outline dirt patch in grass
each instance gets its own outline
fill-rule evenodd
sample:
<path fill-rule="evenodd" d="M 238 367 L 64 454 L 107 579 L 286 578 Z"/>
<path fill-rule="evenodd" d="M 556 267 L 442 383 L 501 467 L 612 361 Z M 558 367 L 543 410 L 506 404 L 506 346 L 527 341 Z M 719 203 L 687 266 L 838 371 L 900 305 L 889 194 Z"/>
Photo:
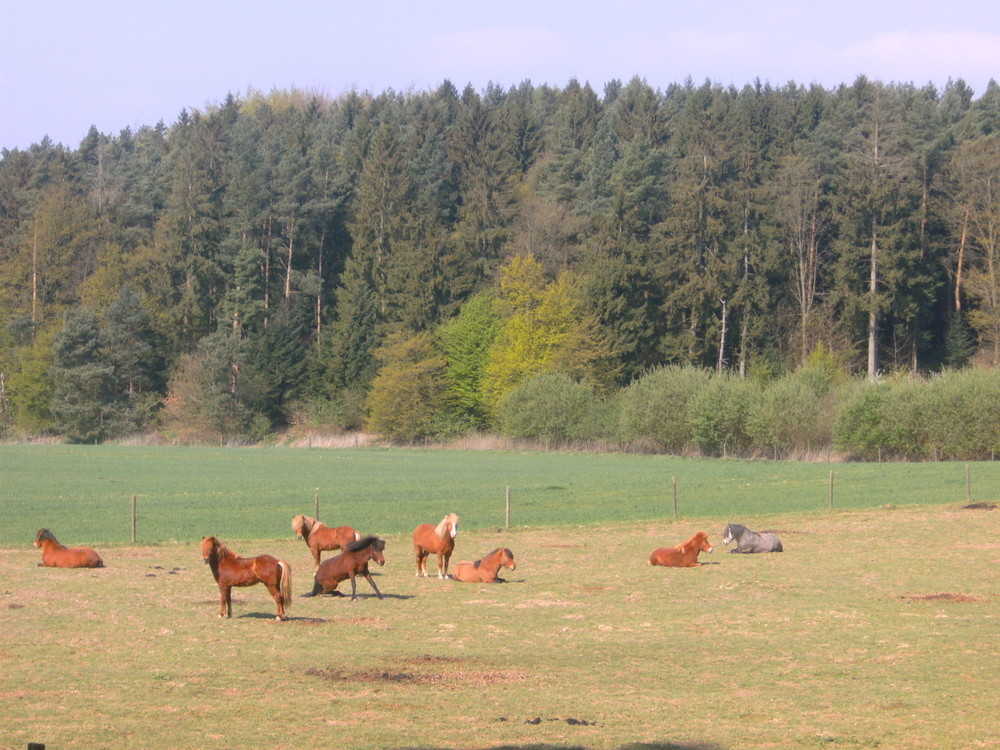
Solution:
<path fill-rule="evenodd" d="M 983 601 L 984 600 L 980 597 L 959 593 L 942 592 L 942 593 L 908 595 L 898 597 L 902 600 L 907 601 L 936 601 L 952 603 L 974 603 Z"/>
<path fill-rule="evenodd" d="M 517 683 L 529 678 L 522 670 L 493 668 L 475 661 L 458 658 L 424 655 L 397 661 L 383 668 L 354 670 L 335 667 L 306 669 L 306 675 L 334 682 L 420 685 L 489 686 Z"/>
<path fill-rule="evenodd" d="M 996 503 L 986 502 L 976 502 L 961 506 L 963 509 L 984 510 L 994 510 L 998 507 Z"/>

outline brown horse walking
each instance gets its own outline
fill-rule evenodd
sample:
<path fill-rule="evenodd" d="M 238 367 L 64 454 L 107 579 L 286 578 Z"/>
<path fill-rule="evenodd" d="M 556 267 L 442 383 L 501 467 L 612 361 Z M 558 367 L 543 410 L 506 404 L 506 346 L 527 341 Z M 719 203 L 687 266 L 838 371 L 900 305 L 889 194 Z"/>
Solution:
<path fill-rule="evenodd" d="M 479 583 L 490 583 L 505 582 L 498 575 L 500 568 L 505 567 L 511 570 L 516 570 L 516 565 L 511 549 L 501 547 L 494 550 L 482 558 L 473 562 L 460 562 L 455 565 L 452 576 L 456 581 Z"/>
<path fill-rule="evenodd" d="M 705 532 L 699 531 L 686 541 L 672 548 L 660 548 L 653 551 L 650 556 L 648 564 L 672 567 L 693 567 L 703 565 L 697 561 L 699 553 L 703 551 L 710 553 L 714 550 Z"/>
<path fill-rule="evenodd" d="M 311 517 L 303 515 L 295 515 L 292 520 L 292 528 L 298 537 L 303 539 L 311 551 L 317 569 L 320 565 L 320 551 L 331 551 L 345 548 L 349 542 L 360 540 L 362 535 L 350 526 L 329 527 Z"/>
<path fill-rule="evenodd" d="M 270 555 L 264 555 L 248 558 L 239 557 L 213 536 L 202 538 L 201 550 L 205 563 L 209 565 L 219 587 L 221 600 L 219 617 L 228 618 L 232 616 L 231 587 L 251 586 L 259 583 L 264 583 L 277 605 L 277 620 L 285 620 L 285 607 L 291 604 L 291 567 L 285 562 Z"/>
<path fill-rule="evenodd" d="M 33 546 L 42 549 L 42 562 L 37 565 L 41 567 L 84 568 L 100 568 L 105 567 L 101 557 L 93 549 L 86 547 L 68 548 L 59 543 L 49 530 L 43 528 L 38 531 Z"/>
<path fill-rule="evenodd" d="M 362 575 L 369 583 L 379 599 L 384 598 L 369 571 L 369 562 L 374 561 L 381 566 L 385 563 L 384 555 L 385 541 L 375 536 L 367 536 L 362 539 L 348 543 L 342 553 L 323 562 L 315 573 L 313 590 L 305 596 L 315 596 L 325 592 L 340 596 L 344 595 L 336 589 L 339 583 L 349 578 L 351 582 L 351 601 L 356 600 L 356 575 Z"/>
<path fill-rule="evenodd" d="M 413 534 L 413 541 L 416 560 L 416 576 L 421 576 L 427 577 L 426 562 L 427 557 L 433 553 L 437 553 L 438 573 L 439 580 L 447 577 L 448 564 L 455 545 L 455 538 L 458 532 L 458 515 L 449 512 L 435 527 L 431 524 L 422 524 L 416 527 Z"/>

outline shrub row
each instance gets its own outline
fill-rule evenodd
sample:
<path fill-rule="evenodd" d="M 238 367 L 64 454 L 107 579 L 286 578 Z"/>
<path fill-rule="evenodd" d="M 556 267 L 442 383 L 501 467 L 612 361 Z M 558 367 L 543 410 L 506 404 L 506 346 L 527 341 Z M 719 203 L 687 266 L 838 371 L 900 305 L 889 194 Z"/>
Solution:
<path fill-rule="evenodd" d="M 713 456 L 801 457 L 837 451 L 860 460 L 966 460 L 993 459 L 1000 443 L 1000 372 L 984 369 L 950 371 L 928 378 L 900 376 L 873 382 L 836 376 L 836 370 L 822 363 L 809 365 L 776 380 L 760 381 L 688 367 L 670 366 L 656 369 L 615 394 L 602 398 L 587 386 L 559 373 L 540 374 L 525 381 L 505 398 L 499 410 L 500 431 L 510 438 L 536 440 L 552 446 L 592 440 L 616 444 L 624 449 Z"/>

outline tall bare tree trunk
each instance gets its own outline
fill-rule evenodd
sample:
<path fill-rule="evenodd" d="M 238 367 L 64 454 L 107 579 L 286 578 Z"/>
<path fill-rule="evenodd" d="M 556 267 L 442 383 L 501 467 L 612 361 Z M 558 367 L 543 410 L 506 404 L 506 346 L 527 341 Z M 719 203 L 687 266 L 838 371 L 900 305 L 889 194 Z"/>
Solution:
<path fill-rule="evenodd" d="M 867 366 L 868 378 L 875 379 L 878 369 L 877 346 L 878 316 L 876 295 L 878 284 L 878 249 L 876 229 L 873 220 L 872 233 L 872 240 L 870 254 L 870 277 L 869 282 L 870 304 L 868 330 L 868 361 Z"/>

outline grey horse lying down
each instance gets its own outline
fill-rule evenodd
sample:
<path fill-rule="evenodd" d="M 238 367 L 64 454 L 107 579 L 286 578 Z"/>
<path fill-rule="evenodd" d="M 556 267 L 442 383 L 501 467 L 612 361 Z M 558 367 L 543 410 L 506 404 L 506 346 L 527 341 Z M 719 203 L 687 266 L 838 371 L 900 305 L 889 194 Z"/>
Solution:
<path fill-rule="evenodd" d="M 748 553 L 779 552 L 783 551 L 782 543 L 776 534 L 768 533 L 760 534 L 749 529 L 742 525 L 730 523 L 725 528 L 722 536 L 723 542 L 726 546 L 735 540 L 737 547 L 728 551 L 732 553 Z"/>

